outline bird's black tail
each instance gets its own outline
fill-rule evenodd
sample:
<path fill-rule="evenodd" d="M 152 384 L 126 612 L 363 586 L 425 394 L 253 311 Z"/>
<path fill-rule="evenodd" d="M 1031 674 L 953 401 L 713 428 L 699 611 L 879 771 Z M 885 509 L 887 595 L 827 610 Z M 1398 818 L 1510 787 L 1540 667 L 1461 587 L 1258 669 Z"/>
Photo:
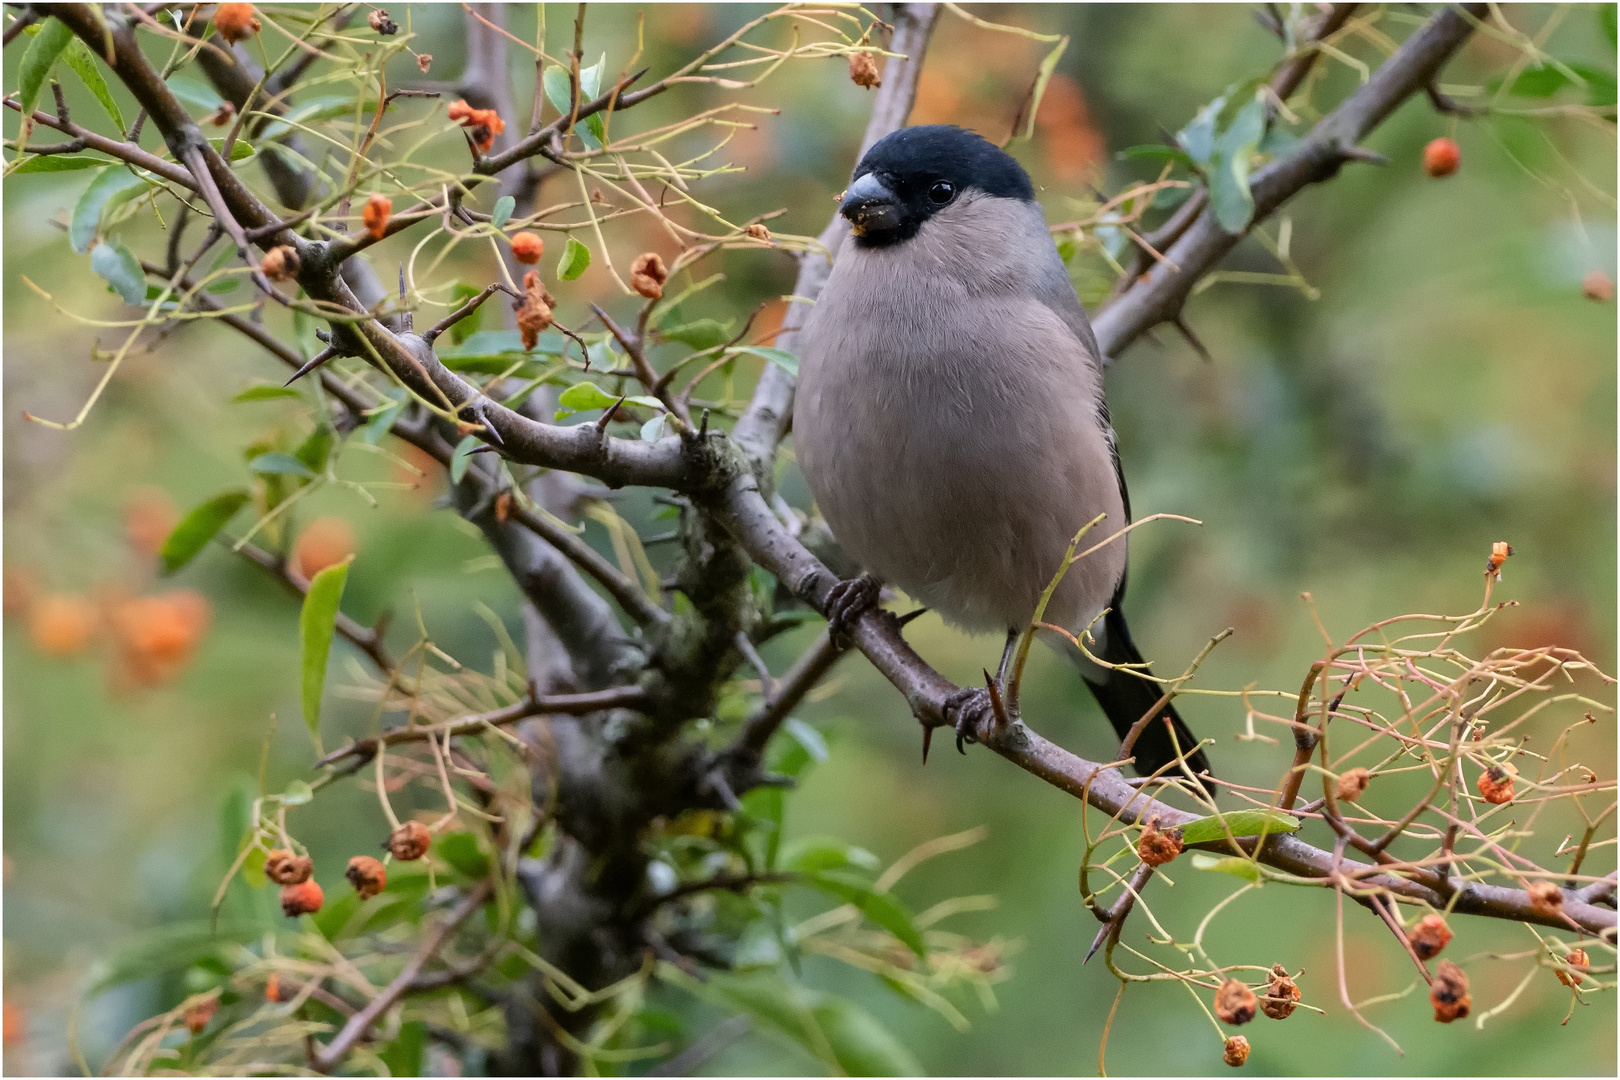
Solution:
<path fill-rule="evenodd" d="M 1087 683 L 1121 740 L 1137 722 L 1155 706 L 1163 693 L 1160 684 L 1139 678 L 1126 672 L 1098 668 L 1092 663 L 1084 673 Z M 1149 775 L 1175 760 L 1179 752 L 1184 754 L 1198 742 L 1172 705 L 1166 704 L 1141 732 L 1132 749 L 1138 774 Z M 1117 604 L 1105 615 L 1100 658 L 1112 664 L 1141 664 L 1144 660 L 1132 639 L 1123 615 Z M 1200 750 L 1186 757 L 1193 774 L 1212 773 L 1205 754 Z M 1180 768 L 1172 768 L 1166 775 L 1180 775 Z"/>

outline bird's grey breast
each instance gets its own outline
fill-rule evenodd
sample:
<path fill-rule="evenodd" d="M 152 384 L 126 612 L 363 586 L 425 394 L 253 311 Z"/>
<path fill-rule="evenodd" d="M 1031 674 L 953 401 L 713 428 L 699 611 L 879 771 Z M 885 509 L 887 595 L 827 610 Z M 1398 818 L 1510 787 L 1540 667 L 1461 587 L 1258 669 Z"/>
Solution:
<path fill-rule="evenodd" d="M 799 461 L 824 516 L 847 551 L 869 569 L 968 628 L 1001 629 L 1026 621 L 1075 530 L 1100 512 L 1110 516 L 1098 539 L 1123 525 L 1123 507 L 1100 412 L 1100 370 L 1092 346 L 1071 325 L 1080 306 L 1069 290 L 1073 313 L 1044 302 L 1038 285 L 1055 270 L 1070 287 L 1036 206 L 1011 199 L 966 199 L 931 218 L 912 240 L 888 247 L 865 248 L 846 242 L 805 329 L 793 433 Z M 1068 621 L 1106 603 L 1124 570 L 1124 544 L 1072 570 L 1053 615 Z"/>

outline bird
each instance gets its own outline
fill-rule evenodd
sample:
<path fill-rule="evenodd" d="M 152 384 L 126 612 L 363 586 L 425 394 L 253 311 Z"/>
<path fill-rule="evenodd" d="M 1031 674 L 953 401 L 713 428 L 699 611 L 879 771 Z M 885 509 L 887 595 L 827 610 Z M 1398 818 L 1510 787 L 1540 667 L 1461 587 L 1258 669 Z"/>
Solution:
<path fill-rule="evenodd" d="M 876 602 L 882 584 L 894 585 L 964 631 L 1007 633 L 995 687 L 1002 688 L 1015 644 L 1081 527 L 1105 514 L 1084 537 L 1083 549 L 1116 536 L 1073 564 L 1048 602 L 1042 621 L 1095 639 L 1086 649 L 1112 667 L 1094 663 L 1069 639 L 1047 633 L 1045 639 L 1073 659 L 1120 739 L 1160 702 L 1163 686 L 1132 672 L 1149 673 L 1121 611 L 1126 579 L 1129 498 L 1104 395 L 1103 356 L 1046 224 L 1030 177 L 1015 159 L 976 133 L 950 124 L 901 128 L 876 142 L 857 165 L 838 211 L 850 224 L 799 339 L 800 369 L 791 426 L 798 463 L 824 520 L 845 552 L 867 572 L 835 584 L 828 601 L 834 635 Z M 1178 755 L 1195 774 L 1211 771 L 1204 752 L 1173 706 L 1166 704 L 1143 729 L 1131 748 L 1138 773 L 1179 772 Z M 944 708 L 962 749 L 1003 706 L 984 686 L 955 693 Z"/>

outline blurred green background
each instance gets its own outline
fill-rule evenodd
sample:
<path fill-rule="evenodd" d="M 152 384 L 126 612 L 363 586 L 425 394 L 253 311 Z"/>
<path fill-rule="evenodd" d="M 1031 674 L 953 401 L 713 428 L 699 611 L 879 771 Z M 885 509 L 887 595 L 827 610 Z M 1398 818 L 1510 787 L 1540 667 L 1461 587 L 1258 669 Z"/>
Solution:
<path fill-rule="evenodd" d="M 1355 165 L 1289 204 L 1293 257 L 1319 299 L 1290 288 L 1218 283 L 1191 300 L 1187 316 L 1214 358 L 1208 363 L 1165 327 L 1118 358 L 1107 385 L 1135 511 L 1189 514 L 1204 526 L 1158 525 L 1136 534 L 1128 610 L 1141 648 L 1164 669 L 1180 669 L 1222 627 L 1237 632 L 1204 666 L 1199 686 L 1294 687 L 1322 647 L 1301 591 L 1336 638 L 1396 613 L 1472 610 L 1492 540 L 1516 547 L 1496 599 L 1516 599 L 1475 646 L 1566 644 L 1613 671 L 1615 656 L 1615 306 L 1582 297 L 1587 273 L 1616 274 L 1614 123 L 1573 115 L 1448 120 L 1417 99 L 1366 140 L 1390 165 Z M 253 776 L 272 713 L 271 787 L 304 771 L 312 755 L 298 716 L 296 603 L 271 580 L 217 547 L 166 583 L 125 534 L 171 502 L 182 508 L 244 480 L 243 444 L 304 422 L 292 402 L 226 403 L 243 386 L 284 377 L 270 357 L 224 330 L 191 328 L 129 359 L 84 427 L 67 434 L 20 421 L 20 412 L 71 417 L 104 369 L 89 353 L 119 335 L 61 317 L 24 277 L 79 314 L 111 320 L 126 312 L 69 248 L 60 226 L 90 173 L 10 177 L 4 189 L 5 568 L 5 1071 L 65 1073 L 68 1017 L 96 963 L 136 931 L 202 915 L 236 838 L 221 835 L 221 806 Z M 958 919 L 957 930 L 1018 943 L 994 1013 L 969 1003 L 966 1034 L 854 969 L 812 957 L 804 981 L 853 996 L 884 1019 L 934 1074 L 1089 1074 L 1117 984 L 1100 964 L 1079 965 L 1096 927 L 1075 891 L 1083 838 L 1078 804 L 981 750 L 919 762 L 919 734 L 901 698 L 856 657 L 802 714 L 828 734 L 833 752 L 788 803 L 791 834 L 837 833 L 890 861 L 924 840 L 986 823 L 989 840 L 917 870 L 899 890 L 918 909 L 949 895 L 994 893 L 1000 907 Z M 1560 1026 L 1570 995 L 1545 971 L 1486 1026 L 1435 1026 L 1422 993 L 1368 1010 L 1406 1049 L 1400 1057 L 1342 1009 L 1334 983 L 1332 896 L 1275 887 L 1242 899 L 1215 923 L 1208 942 L 1218 961 L 1302 966 L 1305 1000 L 1327 1011 L 1250 1027 L 1253 1073 L 1614 1074 L 1615 1006 L 1603 997 Z M 1015 145 L 1055 223 L 1079 216 L 1071 202 L 1149 175 L 1114 154 L 1178 129 L 1230 83 L 1263 72 L 1280 51 L 1246 6 L 1009 6 L 980 14 L 1072 38 L 1033 140 Z M 485 663 L 496 640 L 472 609 L 482 599 L 518 631 L 516 593 L 474 533 L 431 503 L 441 478 L 369 506 L 348 492 L 324 490 L 298 519 L 335 514 L 353 525 L 359 552 L 344 607 L 361 620 L 418 603 L 436 641 L 467 663 Z M 785 206 L 774 232 L 818 233 L 852 165 L 870 98 L 831 60 L 788 65 L 747 99 L 777 109 L 721 152 L 746 171 L 708 181 L 702 195 L 736 219 Z M 206 595 L 213 613 L 183 669 L 142 680 L 108 628 L 70 657 L 30 641 L 29 598 L 79 596 L 104 610 L 179 587 Z M 914 121 L 962 123 L 1000 140 L 1041 54 L 1032 41 L 978 30 L 946 13 L 930 53 Z M 1115 1074 L 1221 1071 L 1219 1044 L 1182 988 L 1161 985 L 1130 992 L 1111 1031 L 1108 1065 Z M 1023 711 L 1035 729 L 1090 758 L 1111 758 L 1113 739 L 1080 681 L 1053 656 L 1034 652 Z M 1244 726 L 1241 706 L 1209 698 L 1184 707 L 1225 777 L 1270 786 L 1289 758 L 1286 748 L 1232 739 Z M 662 74 L 760 8 L 649 6 L 646 61 Z M 1455 955 L 1469 958 L 1477 1014 L 1512 993 L 1527 965 L 1482 958 L 1535 944 L 1522 929 L 1458 917 Z M 300 836 L 330 864 L 380 828 L 373 798 L 341 784 L 295 815 Z M 732 318 L 792 289 L 793 262 L 758 250 L 728 253 L 707 313 Z M 1351 910 L 1346 931 L 1352 997 L 1398 992 L 1412 979 L 1398 945 L 1365 911 Z M 162 1002 L 156 983 L 132 983 L 89 1002 L 77 1024 L 93 1062 Z M 907 632 L 922 654 L 960 682 L 994 661 L 998 642 L 959 636 L 928 615 Z M 1149 897 L 1161 919 L 1184 936 L 1233 882 L 1185 869 Z M 1615 53 L 1593 6 L 1567 7 L 1544 47 L 1555 56 L 1614 68 Z M 459 10 L 416 6 L 408 15 L 438 78 L 455 79 L 463 59 Z M 813 1061 L 764 1038 L 745 1038 L 708 1063 L 705 1072 L 795 1073 Z M 635 8 L 593 7 L 586 44 L 618 68 L 634 47 Z M 1507 44 L 1476 38 L 1444 75 L 1448 87 L 1482 86 L 1514 59 Z M 1574 746 L 1602 778 L 1614 777 L 1614 717 L 1608 714 Z M 1460 172 L 1437 182 L 1419 168 L 1423 144 L 1449 132 L 1463 148 Z M 656 99 L 636 124 L 672 119 L 710 99 L 700 87 Z M 561 302 L 575 322 L 608 283 L 594 268 Z M 127 244 L 156 258 L 162 235 L 147 213 L 122 227 Z M 1352 68 L 1332 63 L 1313 100 L 1329 105 L 1356 85 Z M 364 724 L 365 705 L 335 701 L 326 743 Z M 456 257 L 445 272 L 484 282 L 492 271 L 486 252 Z M 1533 35 L 1556 13 L 1551 7 L 1507 7 L 1509 21 Z M 1271 273 L 1275 261 L 1249 240 L 1226 267 Z M 657 238 L 633 224 L 612 240 L 621 262 Z M 348 454 L 346 475 L 405 476 L 383 460 Z M 806 631 L 771 643 L 766 658 L 780 671 L 809 637 Z M 1565 831 L 1554 823 L 1526 842 L 1525 854 L 1548 859 Z M 659 531 L 642 492 L 618 505 L 645 532 Z M 373 253 L 386 278 L 409 247 L 405 236 Z M 527 103 L 533 65 L 513 51 L 517 100 Z M 56 651 L 71 652 L 73 612 L 58 613 Z M 566 34 L 573 9 L 553 8 L 552 43 Z M 514 33 L 533 35 L 533 10 L 511 10 Z M 788 467 L 782 489 L 802 506 L 805 487 Z M 1345 47 L 1373 63 L 1379 53 L 1364 39 Z M 22 45 L 4 54 L 9 89 Z M 1612 844 L 1589 869 L 1613 869 Z"/>

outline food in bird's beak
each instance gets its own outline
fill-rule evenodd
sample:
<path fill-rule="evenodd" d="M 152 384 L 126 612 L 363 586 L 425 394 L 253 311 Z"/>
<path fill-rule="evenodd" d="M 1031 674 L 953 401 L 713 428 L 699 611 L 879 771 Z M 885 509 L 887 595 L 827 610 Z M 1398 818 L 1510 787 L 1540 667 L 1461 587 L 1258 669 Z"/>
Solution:
<path fill-rule="evenodd" d="M 881 231 L 897 227 L 900 222 L 900 206 L 893 192 L 873 173 L 867 173 L 854 181 L 846 191 L 839 212 L 851 222 L 852 229 L 857 236 L 865 235 L 868 231 Z"/>

